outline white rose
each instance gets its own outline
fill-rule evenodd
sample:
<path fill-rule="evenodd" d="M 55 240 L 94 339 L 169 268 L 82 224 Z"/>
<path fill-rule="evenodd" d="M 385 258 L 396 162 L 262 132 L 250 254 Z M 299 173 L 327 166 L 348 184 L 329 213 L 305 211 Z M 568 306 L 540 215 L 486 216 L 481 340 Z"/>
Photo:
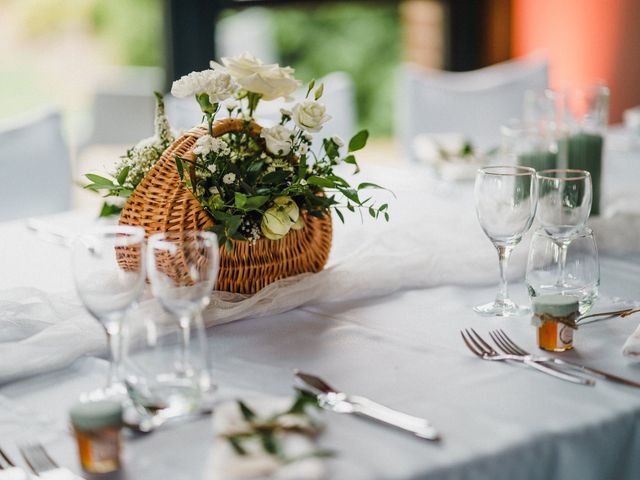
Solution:
<path fill-rule="evenodd" d="M 306 100 L 295 105 L 293 111 L 293 118 L 295 122 L 301 129 L 313 132 L 319 132 L 323 124 L 332 118 L 327 115 L 325 106 L 317 101 Z"/>
<path fill-rule="evenodd" d="M 284 126 L 278 125 L 271 128 L 263 128 L 260 135 L 266 142 L 267 150 L 273 154 L 281 156 L 285 156 L 290 153 L 292 145 L 292 139 L 291 141 L 292 132 Z"/>
<path fill-rule="evenodd" d="M 209 70 L 198 72 L 192 72 L 173 82 L 171 92 L 176 97 L 181 98 L 201 94 L 207 94 L 212 104 L 217 103 L 230 97 L 236 90 L 237 86 L 229 74 L 223 71 Z"/>
<path fill-rule="evenodd" d="M 269 65 L 264 65 L 263 62 L 248 52 L 246 52 L 238 56 L 232 57 L 222 57 L 223 66 L 211 60 L 210 64 L 211 68 L 215 68 L 219 69 L 224 68 L 236 79 L 247 77 L 259 72 L 263 69 L 269 67 Z"/>
<path fill-rule="evenodd" d="M 281 97 L 287 97 L 299 87 L 301 83 L 293 77 L 294 70 L 289 67 L 281 67 L 277 64 L 264 64 L 248 52 L 235 57 L 222 57 L 223 67 L 215 62 L 211 62 L 212 68 L 225 68 L 241 87 L 250 92 L 260 94 L 264 100 L 272 100 Z"/>

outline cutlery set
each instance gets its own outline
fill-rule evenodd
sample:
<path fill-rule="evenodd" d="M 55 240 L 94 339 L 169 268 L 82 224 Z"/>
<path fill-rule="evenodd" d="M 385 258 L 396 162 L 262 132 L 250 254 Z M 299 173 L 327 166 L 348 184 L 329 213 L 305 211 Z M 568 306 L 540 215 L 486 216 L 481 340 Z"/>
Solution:
<path fill-rule="evenodd" d="M 460 330 L 462 339 L 471 352 L 484 360 L 520 362 L 529 367 L 559 379 L 578 384 L 595 386 L 595 380 L 576 375 L 577 372 L 601 379 L 621 384 L 640 388 L 640 382 L 633 381 L 604 371 L 559 358 L 546 355 L 534 355 L 519 346 L 501 329 L 490 331 L 489 335 L 501 353 L 497 351 L 478 334 L 472 327 L 471 329 Z"/>

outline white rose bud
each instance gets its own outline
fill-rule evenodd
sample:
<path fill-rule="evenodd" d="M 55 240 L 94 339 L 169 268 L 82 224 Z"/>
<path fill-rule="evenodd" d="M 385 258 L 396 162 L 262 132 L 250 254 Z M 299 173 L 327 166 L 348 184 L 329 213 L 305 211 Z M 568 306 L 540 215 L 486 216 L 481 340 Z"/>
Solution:
<path fill-rule="evenodd" d="M 293 111 L 293 118 L 296 124 L 302 129 L 311 132 L 319 132 L 323 124 L 332 118 L 327 115 L 325 106 L 317 101 L 306 100 L 301 103 L 295 105 Z"/>
<path fill-rule="evenodd" d="M 344 146 L 345 144 L 343 140 L 340 136 L 336 135 L 334 136 L 332 136 L 331 139 L 335 145 L 339 148 Z"/>
<path fill-rule="evenodd" d="M 284 126 L 278 125 L 271 128 L 263 128 L 260 135 L 266 142 L 267 150 L 275 155 L 281 156 L 285 156 L 290 153 L 292 146 L 292 139 L 291 141 L 292 132 Z"/>

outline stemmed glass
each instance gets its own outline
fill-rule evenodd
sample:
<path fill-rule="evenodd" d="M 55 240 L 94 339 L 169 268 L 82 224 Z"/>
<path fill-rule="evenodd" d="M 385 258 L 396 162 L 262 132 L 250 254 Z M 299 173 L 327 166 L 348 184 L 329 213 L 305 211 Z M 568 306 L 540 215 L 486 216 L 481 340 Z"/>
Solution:
<path fill-rule="evenodd" d="M 154 234 L 148 239 L 147 268 L 153 294 L 178 325 L 179 337 L 176 346 L 154 340 L 149 345 L 149 335 L 145 336 L 147 353 L 150 358 L 159 348 L 163 351 L 164 360 L 154 365 L 136 363 L 135 369 L 127 372 L 127 383 L 136 401 L 147 409 L 152 405 L 155 410 L 170 410 L 172 415 L 186 414 L 195 411 L 203 395 L 212 390 L 208 352 L 202 317 L 202 311 L 209 301 L 217 277 L 219 262 L 218 238 L 211 232 L 184 231 Z M 167 324 L 154 318 L 154 339 L 161 330 L 167 331 Z M 196 345 L 190 341 L 195 328 Z M 144 351 L 138 358 L 145 359 Z"/>
<path fill-rule="evenodd" d="M 537 173 L 537 178 L 539 194 L 538 217 L 540 225 L 548 235 L 554 239 L 560 249 L 560 259 L 559 263 L 560 275 L 558 279 L 560 287 L 564 281 L 564 273 L 568 246 L 575 234 L 583 230 L 590 214 L 592 199 L 592 190 L 591 175 L 587 170 L 544 170 Z"/>
<path fill-rule="evenodd" d="M 144 253 L 145 249 L 144 239 L 145 233 L 142 228 L 122 225 L 100 227 L 86 234 L 79 235 L 72 243 L 72 266 L 75 285 L 79 296 L 85 307 L 102 325 L 106 331 L 110 355 L 110 364 L 108 382 L 104 388 L 86 394 L 88 400 L 122 396 L 127 393 L 121 381 L 121 340 L 124 315 L 137 300 L 143 291 L 145 282 Z"/>
<path fill-rule="evenodd" d="M 474 307 L 474 311 L 482 315 L 493 316 L 513 316 L 526 314 L 529 310 L 516 304 L 509 298 L 506 272 L 510 254 L 531 226 L 536 210 L 537 192 L 534 169 L 520 166 L 488 166 L 477 171 L 474 194 L 477 216 L 483 230 L 498 251 L 500 274 L 499 289 L 494 302 Z"/>

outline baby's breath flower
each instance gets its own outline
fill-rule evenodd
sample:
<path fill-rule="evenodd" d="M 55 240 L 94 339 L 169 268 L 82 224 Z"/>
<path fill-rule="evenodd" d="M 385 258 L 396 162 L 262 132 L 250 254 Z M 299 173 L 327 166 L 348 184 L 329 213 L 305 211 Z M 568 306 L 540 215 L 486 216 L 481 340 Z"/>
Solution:
<path fill-rule="evenodd" d="M 203 135 L 196 141 L 196 145 L 193 150 L 193 153 L 196 155 L 206 156 L 210 153 L 218 153 L 223 151 L 229 147 L 224 141 L 219 138 L 208 135 Z"/>

